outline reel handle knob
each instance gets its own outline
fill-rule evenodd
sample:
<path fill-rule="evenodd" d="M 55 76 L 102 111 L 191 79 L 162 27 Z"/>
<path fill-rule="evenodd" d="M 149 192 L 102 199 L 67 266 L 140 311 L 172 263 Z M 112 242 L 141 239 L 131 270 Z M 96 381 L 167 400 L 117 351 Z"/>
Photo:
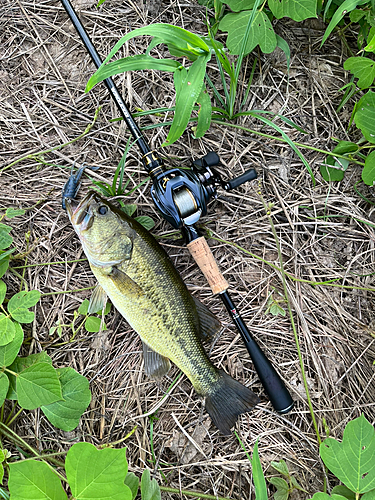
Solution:
<path fill-rule="evenodd" d="M 251 168 L 238 177 L 232 179 L 226 183 L 225 188 L 227 190 L 235 189 L 236 188 L 242 184 L 257 178 L 257 173 L 255 169 Z"/>

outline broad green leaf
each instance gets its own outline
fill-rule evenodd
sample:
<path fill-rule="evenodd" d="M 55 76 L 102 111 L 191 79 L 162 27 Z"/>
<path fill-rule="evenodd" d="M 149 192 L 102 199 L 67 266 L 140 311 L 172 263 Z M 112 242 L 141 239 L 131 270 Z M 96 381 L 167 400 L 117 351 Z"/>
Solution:
<path fill-rule="evenodd" d="M 348 489 L 346 486 L 342 485 L 338 485 L 334 487 L 333 486 L 331 493 L 333 494 L 340 495 L 344 497 L 348 500 L 356 500 L 356 496 L 355 493 Z"/>
<path fill-rule="evenodd" d="M 0 484 L 3 484 L 4 471 L 4 467 L 2 463 L 0 465 Z"/>
<path fill-rule="evenodd" d="M 149 469 L 145 469 L 142 475 L 141 480 L 141 494 L 142 500 L 161 500 L 161 494 L 159 486 L 156 480 L 150 478 L 150 473 Z"/>
<path fill-rule="evenodd" d="M 12 500 L 67 500 L 67 496 L 63 489 L 60 481 L 57 476 L 46 463 L 35 461 L 21 461 L 9 464 L 9 480 L 8 485 Z"/>
<path fill-rule="evenodd" d="M 349 17 L 351 22 L 357 23 L 361 18 L 365 16 L 365 11 L 361 9 L 356 9 L 352 11 L 351 10 Z"/>
<path fill-rule="evenodd" d="M 137 216 L 139 217 L 135 217 L 135 220 L 141 224 L 145 229 L 150 230 L 155 226 L 155 222 L 148 216 Z"/>
<path fill-rule="evenodd" d="M 268 16 L 263 12 L 258 12 L 255 17 L 251 27 L 247 43 L 244 54 L 248 54 L 259 44 L 263 53 L 271 53 L 275 48 L 277 44 L 276 36 Z M 252 12 L 251 9 L 237 13 L 226 14 L 220 22 L 219 29 L 228 33 L 227 42 L 227 46 L 232 54 L 239 54 L 241 48 L 241 44 Z"/>
<path fill-rule="evenodd" d="M 375 52 L 375 33 L 374 35 L 368 43 L 366 47 L 363 49 L 367 52 Z"/>
<path fill-rule="evenodd" d="M 357 110 L 355 114 L 354 119 L 356 125 L 362 132 L 365 138 L 371 143 L 375 143 L 375 92 L 369 91 L 358 101 L 357 106 Z"/>
<path fill-rule="evenodd" d="M 41 294 L 38 290 L 33 290 L 29 292 L 23 291 L 18 293 L 12 296 L 8 304 L 8 312 L 11 314 L 12 318 L 20 323 L 31 323 L 35 318 L 34 312 L 29 311 L 28 308 L 35 306 L 40 299 Z"/>
<path fill-rule="evenodd" d="M 78 426 L 80 418 L 90 403 L 91 399 L 91 393 L 88 380 L 83 376 L 76 372 L 73 368 L 67 367 L 68 368 L 57 369 L 62 390 L 62 394 L 63 400 L 47 405 L 41 406 L 41 409 L 50 422 L 56 427 L 65 431 L 70 431 L 74 429 Z"/>
<path fill-rule="evenodd" d="M 211 57 L 209 53 L 200 57 L 189 67 L 186 79 L 182 81 L 180 91 L 176 97 L 176 102 L 174 118 L 167 138 L 163 146 L 169 145 L 175 142 L 180 137 L 187 127 L 193 107 L 202 89 L 207 64 Z"/>
<path fill-rule="evenodd" d="M 357 84 L 360 89 L 369 88 L 373 84 L 375 77 L 375 61 L 369 58 L 365 57 L 349 57 L 344 63 L 344 69 L 351 71 L 358 80 Z"/>
<path fill-rule="evenodd" d="M 345 15 L 355 9 L 359 5 L 365 4 L 369 0 L 345 0 L 337 9 L 334 14 L 326 30 L 322 40 L 321 45 L 322 46 L 339 22 L 342 20 Z"/>
<path fill-rule="evenodd" d="M 228 5 L 233 12 L 237 12 L 245 10 L 250 10 L 254 7 L 255 1 L 256 0 L 226 0 L 224 3 Z"/>
<path fill-rule="evenodd" d="M 137 495 L 139 487 L 139 480 L 137 476 L 133 473 L 132 472 L 128 472 L 125 479 L 125 484 L 130 488 L 132 495 L 132 500 L 134 500 Z"/>
<path fill-rule="evenodd" d="M 0 260 L 0 278 L 3 277 L 9 266 L 9 256 Z M 1 252 L 0 254 L 0 259 L 1 257 Z"/>
<path fill-rule="evenodd" d="M 346 169 L 349 164 L 349 160 L 341 159 L 336 160 L 333 156 L 327 156 L 325 164 L 320 166 L 320 170 L 321 174 L 325 181 L 330 182 L 337 181 L 341 181 L 344 177 Z"/>
<path fill-rule="evenodd" d="M 24 336 L 23 331 L 21 325 L 16 322 L 13 323 L 15 330 L 15 335 L 12 341 L 6 345 L 0 346 L 0 367 L 8 366 L 12 364 L 16 357 L 18 353 L 23 342 Z"/>
<path fill-rule="evenodd" d="M 0 227 L 0 249 L 5 249 L 9 247 L 12 243 L 13 242 L 13 238 L 9 235 L 11 228 L 9 228 L 9 231 L 6 230 Z M 3 227 L 5 226 L 3 225 L 2 225 Z"/>
<path fill-rule="evenodd" d="M 11 219 L 12 218 L 23 215 L 26 213 L 25 210 L 21 209 L 16 209 L 11 207 L 7 209 L 5 214 L 7 218 Z"/>
<path fill-rule="evenodd" d="M 18 398 L 18 401 L 21 407 L 28 410 L 35 409 L 43 405 L 46 405 L 62 399 L 62 393 L 58 375 L 55 369 L 48 363 L 35 363 L 19 373 L 16 378 L 16 390 Z"/>
<path fill-rule="evenodd" d="M 85 323 L 85 328 L 88 332 L 92 333 L 96 333 L 100 331 L 101 323 L 101 318 L 93 316 L 90 316 L 86 318 Z M 107 325 L 103 322 L 101 330 L 103 331 L 107 329 Z"/>
<path fill-rule="evenodd" d="M 362 414 L 361 416 L 349 422 L 345 428 L 342 441 L 341 443 L 332 438 L 327 438 L 320 446 L 320 454 L 324 463 L 333 474 L 351 490 L 358 494 L 367 492 L 375 488 L 375 429 L 366 419 Z"/>
<path fill-rule="evenodd" d="M 355 143 L 347 141 L 340 141 L 335 147 L 333 150 L 334 153 L 340 154 L 342 155 L 346 153 L 351 153 L 356 152 L 359 150 L 359 146 Z"/>
<path fill-rule="evenodd" d="M 375 500 L 375 489 L 368 492 L 363 495 L 362 494 L 361 500 Z"/>
<path fill-rule="evenodd" d="M 33 354 L 26 357 L 16 357 L 13 362 L 9 367 L 12 372 L 19 373 L 30 366 L 34 364 L 44 362 L 49 363 L 52 367 L 52 361 L 45 351 L 41 351 L 40 353 Z M 10 385 L 9 390 L 7 395 L 7 399 L 15 400 L 17 399 L 16 384 L 16 377 L 8 372 L 7 374 L 10 381 Z"/>
<path fill-rule="evenodd" d="M 137 205 L 135 204 L 125 204 L 121 209 L 122 211 L 130 217 L 135 213 L 137 209 Z"/>
<path fill-rule="evenodd" d="M 91 444 L 87 443 L 76 443 L 69 450 L 66 457 L 65 466 L 66 473 L 73 497 L 77 500 L 97 500 L 101 499 L 112 500 L 132 500 L 132 493 L 128 486 L 124 484 L 128 468 L 125 449 L 115 449 L 107 448 L 99 450 Z"/>
<path fill-rule="evenodd" d="M 272 477 L 274 478 L 269 478 L 268 480 L 272 485 L 276 487 L 277 490 L 273 497 L 274 500 L 288 500 L 289 494 L 289 486 L 287 482 L 284 479 L 276 477 Z"/>
<path fill-rule="evenodd" d="M 146 69 L 173 72 L 182 64 L 174 60 L 170 59 L 157 59 L 153 57 L 145 55 L 137 55 L 120 59 L 102 66 L 97 70 L 87 83 L 86 92 L 90 90 L 93 86 L 109 77 L 123 73 L 127 71 L 146 70 Z"/>
<path fill-rule="evenodd" d="M 342 496 L 337 494 L 332 494 L 332 496 L 329 495 L 329 494 L 321 492 L 317 492 L 319 493 L 315 493 L 311 499 L 312 500 L 346 500 L 345 497 Z"/>
<path fill-rule="evenodd" d="M 1 280 L 0 281 L 0 304 L 2 304 L 4 300 L 6 293 L 7 288 L 5 282 Z"/>
<path fill-rule="evenodd" d="M 89 300 L 85 298 L 78 309 L 78 313 L 82 315 L 86 315 L 88 314 Z"/>
<path fill-rule="evenodd" d="M 7 376 L 6 376 L 4 372 L 0 372 L 0 406 L 2 406 L 4 402 L 8 391 L 9 385 L 9 380 Z"/>
<path fill-rule="evenodd" d="M 296 21 L 302 21 L 308 18 L 317 17 L 317 0 L 296 0 L 292 1 L 288 0 L 268 0 L 268 5 L 274 16 L 278 19 L 284 17 L 288 17 Z"/>
<path fill-rule="evenodd" d="M 258 450 L 258 438 L 254 446 L 252 459 L 251 463 L 252 467 L 253 479 L 255 489 L 256 499 L 259 500 L 268 500 L 267 488 L 265 479 L 261 465 Z"/>
<path fill-rule="evenodd" d="M 211 123 L 212 109 L 210 97 L 206 90 L 204 85 L 197 100 L 197 102 L 200 107 L 198 113 L 198 117 L 197 126 L 193 129 L 195 137 L 198 138 L 202 137 L 209 128 Z"/>
<path fill-rule="evenodd" d="M 6 315 L 2 313 L 0 313 L 0 346 L 3 346 L 8 344 L 14 339 L 15 333 L 15 325 L 11 318 L 10 318 Z"/>
<path fill-rule="evenodd" d="M 276 302 L 271 305 L 269 310 L 270 314 L 271 314 L 275 316 L 280 315 L 284 316 L 286 315 L 286 311 L 277 303 Z"/>
<path fill-rule="evenodd" d="M 365 184 L 372 186 L 374 186 L 375 180 L 375 151 L 372 151 L 367 157 L 365 161 L 365 165 L 362 172 L 362 179 Z"/>
<path fill-rule="evenodd" d="M 286 476 L 289 476 L 289 472 L 288 467 L 285 461 L 286 460 L 281 459 L 279 462 L 273 461 L 271 461 L 271 466 L 278 472 Z"/>

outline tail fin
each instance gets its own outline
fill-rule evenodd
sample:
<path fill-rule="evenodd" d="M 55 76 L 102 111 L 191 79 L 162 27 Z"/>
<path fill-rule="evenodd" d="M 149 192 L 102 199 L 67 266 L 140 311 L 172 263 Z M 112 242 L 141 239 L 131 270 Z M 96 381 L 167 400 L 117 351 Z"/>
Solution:
<path fill-rule="evenodd" d="M 205 403 L 206 409 L 214 423 L 223 434 L 227 435 L 231 434 L 231 430 L 237 419 L 238 415 L 249 411 L 260 401 L 257 395 L 237 381 L 228 375 L 222 370 L 218 370 L 219 374 L 219 379 L 210 393 L 206 394 Z"/>

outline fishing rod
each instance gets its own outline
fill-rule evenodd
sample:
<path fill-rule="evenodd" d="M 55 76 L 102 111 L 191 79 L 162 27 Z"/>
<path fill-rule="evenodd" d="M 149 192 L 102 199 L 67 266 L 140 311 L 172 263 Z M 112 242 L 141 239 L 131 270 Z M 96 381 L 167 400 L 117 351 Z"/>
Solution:
<path fill-rule="evenodd" d="M 199 235 L 198 231 L 194 225 L 207 213 L 207 205 L 210 200 L 217 197 L 217 188 L 221 186 L 226 192 L 257 177 L 256 171 L 252 168 L 239 176 L 227 181 L 223 180 L 215 168 L 221 164 L 219 157 L 215 152 L 210 152 L 201 158 L 194 161 L 190 169 L 167 168 L 158 153 L 150 149 L 145 138 L 140 130 L 111 78 L 106 78 L 104 82 L 136 142 L 142 154 L 142 162 L 152 181 L 151 196 L 160 213 L 174 228 L 182 231 L 189 251 L 205 276 L 213 293 L 219 295 L 232 319 L 239 331 L 251 358 L 260 380 L 275 410 L 283 414 L 289 412 L 295 403 L 280 377 L 253 337 L 235 306 L 228 292 L 229 284 L 221 273 L 205 238 Z M 60 0 L 97 68 L 102 64 L 101 59 L 69 0 Z"/>

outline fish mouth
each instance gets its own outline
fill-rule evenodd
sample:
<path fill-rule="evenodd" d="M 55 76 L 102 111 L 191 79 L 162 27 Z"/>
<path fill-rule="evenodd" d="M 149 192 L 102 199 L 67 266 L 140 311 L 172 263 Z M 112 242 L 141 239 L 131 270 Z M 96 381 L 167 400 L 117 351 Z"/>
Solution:
<path fill-rule="evenodd" d="M 68 215 L 71 222 L 73 226 L 78 228 L 82 231 L 89 229 L 92 225 L 94 220 L 94 213 L 90 208 L 93 200 L 95 202 L 95 193 L 89 192 L 86 196 L 82 201 L 78 203 L 74 200 L 70 199 L 66 199 L 66 206 Z"/>

